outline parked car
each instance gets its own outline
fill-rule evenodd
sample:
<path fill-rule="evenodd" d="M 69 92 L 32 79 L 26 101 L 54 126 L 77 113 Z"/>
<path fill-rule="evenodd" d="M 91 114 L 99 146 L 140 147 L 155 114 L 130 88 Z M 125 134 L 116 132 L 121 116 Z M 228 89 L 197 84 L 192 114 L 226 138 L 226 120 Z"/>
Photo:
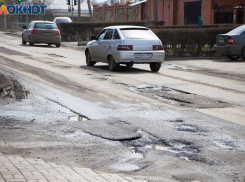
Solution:
<path fill-rule="evenodd" d="M 216 45 L 214 45 L 214 49 L 218 54 L 225 55 L 231 60 L 236 60 L 240 58 L 241 56 L 245 61 L 245 25 L 242 25 L 225 34 L 223 34 L 217 35 L 216 40 Z"/>
<path fill-rule="evenodd" d="M 101 62 L 108 63 L 109 67 L 109 70 L 114 71 L 121 65 L 119 64 L 124 64 L 128 67 L 131 67 L 135 64 L 149 64 L 152 72 L 158 72 L 165 57 L 165 52 L 162 43 L 159 39 L 149 28 L 137 26 L 112 26 L 104 28 L 97 36 L 91 36 L 92 41 L 88 42 L 85 49 L 86 61 L 87 66 L 94 66 L 97 62 Z"/>
<path fill-rule="evenodd" d="M 73 21 L 68 17 L 55 17 L 53 21 L 55 23 L 70 23 Z"/>
<path fill-rule="evenodd" d="M 44 21 L 33 21 L 27 26 L 29 27 L 23 26 L 24 30 L 25 29 L 22 33 L 22 44 L 26 44 L 26 42 L 29 42 L 30 47 L 36 43 L 45 43 L 49 45 L 54 44 L 57 46 L 55 47 L 60 47 L 61 41 L 61 36 L 60 31 L 57 26 L 54 22 Z"/>

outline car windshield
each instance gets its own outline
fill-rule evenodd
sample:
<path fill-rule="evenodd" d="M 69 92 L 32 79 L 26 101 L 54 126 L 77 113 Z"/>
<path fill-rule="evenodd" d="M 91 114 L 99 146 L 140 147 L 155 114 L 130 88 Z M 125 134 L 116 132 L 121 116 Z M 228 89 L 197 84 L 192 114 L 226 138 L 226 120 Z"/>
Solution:
<path fill-rule="evenodd" d="M 151 31 L 147 28 L 122 28 L 121 30 L 120 28 L 121 34 L 122 32 L 124 38 L 127 39 L 158 39 L 156 35 Z"/>
<path fill-rule="evenodd" d="M 228 34 L 240 34 L 245 31 L 245 25 L 241 25 L 243 26 L 240 26 L 227 33 Z"/>
<path fill-rule="evenodd" d="M 53 23 L 36 23 L 34 26 L 34 28 L 48 29 L 57 29 L 57 26 Z"/>

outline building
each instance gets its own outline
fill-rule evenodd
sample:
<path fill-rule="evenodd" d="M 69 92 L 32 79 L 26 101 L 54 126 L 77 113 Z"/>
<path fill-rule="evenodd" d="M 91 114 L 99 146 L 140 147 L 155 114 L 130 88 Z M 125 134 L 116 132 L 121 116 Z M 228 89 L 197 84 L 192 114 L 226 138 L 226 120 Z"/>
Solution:
<path fill-rule="evenodd" d="M 143 0 L 135 3 L 116 4 L 112 6 L 105 5 L 101 7 L 99 6 L 93 6 L 93 11 L 94 21 L 100 22 L 105 21 L 105 22 L 116 21 L 164 21 L 166 26 L 171 25 L 179 25 L 198 24 L 198 17 L 201 16 L 203 24 L 215 24 L 219 23 L 240 24 L 245 24 L 245 13 L 244 9 L 245 5 L 245 0 Z"/>

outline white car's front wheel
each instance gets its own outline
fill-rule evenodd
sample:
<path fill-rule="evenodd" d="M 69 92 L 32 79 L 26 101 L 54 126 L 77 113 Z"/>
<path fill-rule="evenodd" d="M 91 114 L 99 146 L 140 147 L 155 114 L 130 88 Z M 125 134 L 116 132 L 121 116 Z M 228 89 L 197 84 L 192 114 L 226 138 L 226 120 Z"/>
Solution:
<path fill-rule="evenodd" d="M 86 51 L 86 62 L 87 66 L 95 66 L 93 65 L 97 62 L 91 61 L 91 56 L 89 51 Z"/>

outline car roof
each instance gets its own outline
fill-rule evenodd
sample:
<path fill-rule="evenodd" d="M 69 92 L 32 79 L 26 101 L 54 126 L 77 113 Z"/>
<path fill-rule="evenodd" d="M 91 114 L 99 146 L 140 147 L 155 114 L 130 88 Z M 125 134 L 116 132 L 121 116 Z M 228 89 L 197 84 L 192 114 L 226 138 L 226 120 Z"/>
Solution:
<path fill-rule="evenodd" d="M 56 17 L 53 19 L 60 19 L 58 18 L 65 19 L 70 19 L 70 17 Z"/>
<path fill-rule="evenodd" d="M 141 26 L 137 26 L 127 25 L 118 25 L 114 26 L 109 26 L 105 28 L 115 28 L 119 29 L 126 28 L 144 28 L 149 29 L 149 28 Z"/>
<path fill-rule="evenodd" d="M 35 21 L 31 21 L 31 22 L 36 23 L 54 23 L 50 21 L 46 21 L 36 20 Z"/>

